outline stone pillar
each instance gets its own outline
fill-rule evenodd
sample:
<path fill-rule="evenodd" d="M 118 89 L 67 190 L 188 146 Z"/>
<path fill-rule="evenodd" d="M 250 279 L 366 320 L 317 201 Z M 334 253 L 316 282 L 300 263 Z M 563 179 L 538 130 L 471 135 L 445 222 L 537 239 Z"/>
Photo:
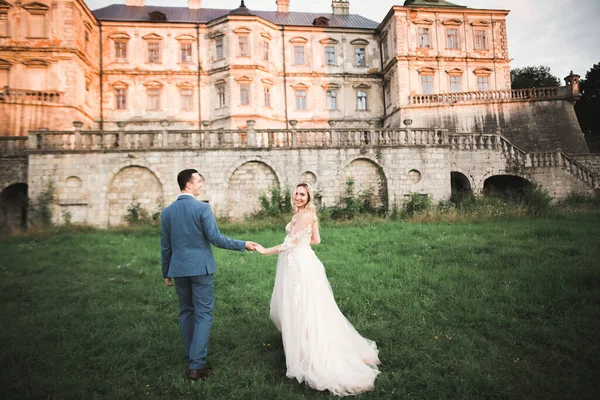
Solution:
<path fill-rule="evenodd" d="M 247 120 L 246 123 L 248 127 L 247 132 L 247 146 L 250 147 L 257 147 L 258 145 L 257 134 L 254 128 L 255 124 L 255 120 Z"/>
<path fill-rule="evenodd" d="M 126 6 L 137 7 L 143 7 L 145 2 L 145 0 L 126 0 L 125 3 Z"/>
<path fill-rule="evenodd" d="M 123 128 L 128 124 L 124 121 L 117 121 L 117 125 L 119 129 L 118 132 L 116 147 L 117 148 L 121 149 L 125 148 L 125 133 L 123 132 Z"/>
<path fill-rule="evenodd" d="M 290 4 L 290 0 L 276 0 L 277 10 L 277 12 L 288 13 L 289 11 Z"/>
<path fill-rule="evenodd" d="M 297 132 L 295 131 L 298 121 L 296 120 L 289 120 L 289 123 L 291 127 L 292 133 L 291 131 L 292 139 L 292 148 L 297 148 L 298 144 Z"/>
<path fill-rule="evenodd" d="M 201 9 L 202 1 L 203 0 L 188 0 L 188 7 L 190 10 L 195 9 Z"/>
<path fill-rule="evenodd" d="M 332 9 L 334 14 L 337 15 L 349 15 L 349 0 L 332 0 Z"/>
<path fill-rule="evenodd" d="M 72 148 L 70 149 L 77 149 L 81 147 L 81 129 L 83 126 L 83 122 L 81 121 L 73 121 L 73 125 L 75 129 L 74 141 L 75 142 L 71 143 Z"/>

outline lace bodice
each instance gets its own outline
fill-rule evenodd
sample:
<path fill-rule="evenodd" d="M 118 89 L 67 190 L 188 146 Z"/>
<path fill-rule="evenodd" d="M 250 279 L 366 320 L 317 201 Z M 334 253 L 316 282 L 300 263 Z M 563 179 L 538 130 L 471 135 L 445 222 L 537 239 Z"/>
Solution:
<path fill-rule="evenodd" d="M 292 219 L 286 226 L 286 236 L 284 242 L 280 245 L 278 247 L 279 252 L 284 252 L 289 251 L 297 247 L 309 247 L 312 235 L 312 229 L 313 225 L 312 222 L 307 224 L 299 224 L 297 218 L 296 220 Z"/>

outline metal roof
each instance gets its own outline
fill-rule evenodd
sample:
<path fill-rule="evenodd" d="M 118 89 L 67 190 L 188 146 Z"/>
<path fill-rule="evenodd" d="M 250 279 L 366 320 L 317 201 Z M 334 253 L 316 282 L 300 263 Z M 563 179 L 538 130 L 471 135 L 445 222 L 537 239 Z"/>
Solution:
<path fill-rule="evenodd" d="M 166 15 L 168 22 L 191 23 L 207 23 L 215 19 L 231 14 L 236 10 L 220 9 L 190 9 L 186 7 L 165 7 L 153 6 L 133 7 L 122 5 L 112 5 L 92 11 L 96 18 L 100 21 L 145 22 L 150 22 L 149 13 L 158 11 Z M 354 14 L 346 15 L 338 15 L 330 13 L 312 13 L 296 12 L 282 13 L 275 11 L 260 11 L 248 10 L 250 14 L 260 17 L 277 25 L 292 26 L 313 26 L 313 21 L 319 17 L 325 17 L 329 19 L 329 27 L 338 28 L 363 29 L 377 29 L 379 23 L 359 15 Z"/>

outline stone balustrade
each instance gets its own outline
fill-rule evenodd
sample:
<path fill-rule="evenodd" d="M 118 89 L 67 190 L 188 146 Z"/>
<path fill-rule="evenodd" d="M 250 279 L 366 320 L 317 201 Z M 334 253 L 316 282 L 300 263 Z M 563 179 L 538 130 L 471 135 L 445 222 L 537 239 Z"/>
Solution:
<path fill-rule="evenodd" d="M 29 151 L 68 151 L 145 150 L 206 149 L 270 148 L 292 149 L 299 148 L 361 147 L 366 146 L 424 146 L 447 145 L 447 132 L 442 129 L 300 129 L 278 130 L 259 130 L 249 129 L 245 131 L 235 130 L 169 130 L 133 131 L 31 131 L 29 137 Z"/>
<path fill-rule="evenodd" d="M 430 105 L 434 104 L 447 105 L 458 103 L 471 102 L 494 102 L 506 100 L 543 100 L 565 98 L 569 96 L 568 87 L 550 87 L 546 88 L 537 88 L 519 89 L 497 90 L 469 92 L 449 93 L 421 95 L 409 95 L 409 105 Z"/>
<path fill-rule="evenodd" d="M 0 102 L 15 103 L 47 103 L 62 104 L 63 94 L 62 92 L 52 91 L 42 91 L 32 90 L 14 89 L 6 87 L 0 89 Z"/>
<path fill-rule="evenodd" d="M 28 138 L 26 137 L 4 136 L 0 136 L 0 156 L 7 156 L 24 155 L 27 148 L 27 144 Z"/>

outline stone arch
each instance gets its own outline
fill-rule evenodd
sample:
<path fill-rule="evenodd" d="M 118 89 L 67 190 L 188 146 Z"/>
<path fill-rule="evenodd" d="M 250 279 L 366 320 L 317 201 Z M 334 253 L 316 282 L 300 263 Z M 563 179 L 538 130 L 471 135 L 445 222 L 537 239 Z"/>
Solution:
<path fill-rule="evenodd" d="M 387 208 L 388 204 L 388 196 L 387 179 L 384 170 L 377 162 L 366 157 L 359 157 L 351 161 L 344 167 L 340 173 L 339 186 L 339 200 L 341 201 L 346 194 L 348 181 L 351 177 L 354 182 L 354 187 L 353 194 L 356 195 L 367 191 L 371 193 L 370 199 L 371 203 L 374 208 Z"/>
<path fill-rule="evenodd" d="M 0 231 L 7 232 L 17 229 L 25 229 L 27 222 L 27 201 L 28 185 L 25 183 L 15 183 L 4 188 L 0 193 Z"/>
<path fill-rule="evenodd" d="M 264 162 L 257 160 L 249 160 L 237 167 L 231 174 L 228 181 L 227 199 L 228 203 L 228 217 L 237 219 L 260 210 L 260 202 L 259 198 L 262 192 L 269 195 L 272 187 L 280 187 L 280 182 L 274 169 Z"/>
<path fill-rule="evenodd" d="M 317 178 L 315 174 L 311 171 L 306 171 L 301 175 L 300 182 L 307 182 L 314 186 L 317 184 Z"/>
<path fill-rule="evenodd" d="M 483 190 L 484 195 L 489 196 L 521 196 L 524 190 L 532 185 L 531 181 L 518 175 L 502 174 L 488 176 L 484 181 Z"/>
<path fill-rule="evenodd" d="M 452 197 L 460 197 L 469 196 L 473 195 L 473 185 L 470 179 L 464 173 L 457 171 L 451 171 L 451 189 Z"/>
<path fill-rule="evenodd" d="M 108 202 L 108 222 L 111 226 L 126 223 L 126 217 L 128 214 L 128 209 L 132 204 L 137 203 L 150 214 L 158 211 L 163 202 L 163 187 L 157 176 L 148 168 L 136 165 L 131 165 L 122 168 L 114 175 L 109 185 L 107 194 Z"/>

